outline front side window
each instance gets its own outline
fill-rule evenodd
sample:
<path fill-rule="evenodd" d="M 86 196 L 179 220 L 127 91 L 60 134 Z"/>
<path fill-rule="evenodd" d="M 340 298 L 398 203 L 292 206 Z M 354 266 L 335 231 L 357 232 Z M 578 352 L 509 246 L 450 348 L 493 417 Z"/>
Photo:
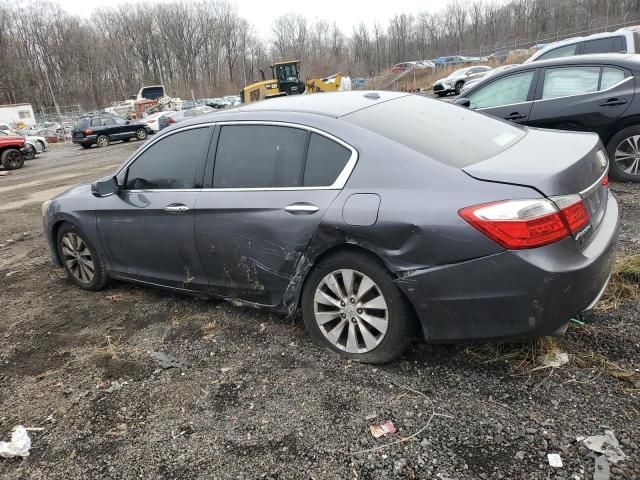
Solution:
<path fill-rule="evenodd" d="M 507 76 L 499 79 L 489 84 L 475 92 L 469 96 L 471 108 L 488 108 L 519 103 L 526 102 L 535 71 L 534 70 Z"/>
<path fill-rule="evenodd" d="M 265 125 L 229 125 L 221 127 L 215 160 L 213 184 L 214 188 L 265 188 L 300 187 L 302 182 L 302 171 L 304 154 L 308 139 L 308 131 L 295 128 Z"/>
<path fill-rule="evenodd" d="M 597 92 L 600 75 L 600 67 L 580 67 L 573 67 L 551 68 L 545 71 L 542 99 L 547 99 Z"/>
<path fill-rule="evenodd" d="M 172 134 L 156 142 L 143 153 L 129 166 L 125 184 L 127 190 L 150 189 L 182 189 L 199 188 L 196 177 L 197 171 L 203 159 L 209 138 L 209 127 L 203 127 L 183 131 Z"/>
<path fill-rule="evenodd" d="M 576 50 L 577 46 L 577 43 L 565 46 L 554 49 L 546 53 L 541 55 L 537 60 L 545 60 L 575 55 Z"/>

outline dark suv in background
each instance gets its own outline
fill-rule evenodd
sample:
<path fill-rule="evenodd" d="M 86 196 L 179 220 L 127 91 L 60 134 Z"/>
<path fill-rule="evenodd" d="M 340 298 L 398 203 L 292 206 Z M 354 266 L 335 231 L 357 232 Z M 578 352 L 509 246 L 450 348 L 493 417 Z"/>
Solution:
<path fill-rule="evenodd" d="M 128 141 L 133 138 L 140 140 L 145 140 L 150 132 L 149 127 L 145 122 L 137 121 L 129 121 L 119 116 L 106 113 L 100 113 L 83 117 L 78 120 L 74 127 L 72 132 L 73 136 L 72 139 L 73 143 L 80 145 L 85 148 L 88 148 L 95 144 L 99 147 L 103 147 L 108 146 L 111 141 L 118 140 Z"/>

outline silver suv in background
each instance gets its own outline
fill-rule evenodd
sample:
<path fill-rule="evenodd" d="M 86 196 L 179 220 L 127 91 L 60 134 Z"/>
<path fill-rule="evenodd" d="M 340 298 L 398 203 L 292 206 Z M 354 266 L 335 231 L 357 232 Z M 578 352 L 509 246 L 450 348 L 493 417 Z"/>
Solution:
<path fill-rule="evenodd" d="M 595 34 L 585 37 L 576 37 L 554 43 L 540 50 L 527 59 L 524 63 L 528 63 L 539 60 L 545 60 L 576 55 L 608 53 L 640 53 L 640 26 L 624 27 L 614 32 L 607 32 Z"/>
<path fill-rule="evenodd" d="M 459 69 L 450 74 L 448 77 L 441 79 L 435 82 L 433 88 L 434 93 L 441 97 L 453 92 L 457 95 L 459 95 L 467 81 L 475 80 L 481 78 L 493 69 L 487 66 L 474 66 Z"/>

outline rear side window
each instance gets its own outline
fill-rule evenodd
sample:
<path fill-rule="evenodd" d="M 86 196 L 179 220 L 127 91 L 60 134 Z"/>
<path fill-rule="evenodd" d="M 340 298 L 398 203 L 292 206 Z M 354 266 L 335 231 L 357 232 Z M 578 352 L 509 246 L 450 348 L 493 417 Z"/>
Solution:
<path fill-rule="evenodd" d="M 344 116 L 340 119 L 353 123 L 390 139 L 444 164 L 462 168 L 489 158 L 505 150 L 525 136 L 526 132 L 524 128 L 444 102 L 412 95 L 379 103 Z"/>
<path fill-rule="evenodd" d="M 525 102 L 527 101 L 529 91 L 535 74 L 535 70 L 525 72 L 507 76 L 499 79 L 483 87 L 468 97 L 471 103 L 471 108 L 488 108 Z"/>
<path fill-rule="evenodd" d="M 575 55 L 576 50 L 578 43 L 565 46 L 554 49 L 546 53 L 541 55 L 537 60 L 545 60 Z"/>
<path fill-rule="evenodd" d="M 151 146 L 134 161 L 128 169 L 126 181 L 126 189 L 181 189 L 200 188 L 196 183 L 196 174 L 205 154 L 206 147 L 209 140 L 209 127 L 202 127 L 183 131 L 172 134 L 160 140 Z"/>
<path fill-rule="evenodd" d="M 262 188 L 301 187 L 304 155 L 308 139 L 308 132 L 302 129 L 265 125 L 230 125 L 221 127 L 215 161 L 213 184 L 214 188 Z"/>
<path fill-rule="evenodd" d="M 550 68 L 545 71 L 542 99 L 546 99 L 597 92 L 600 75 L 600 67 L 563 67 L 561 68 Z"/>
<path fill-rule="evenodd" d="M 78 120 L 74 127 L 74 129 L 79 130 L 83 130 L 89 127 L 91 123 L 91 119 L 87 118 L 83 118 L 83 119 Z"/>
<path fill-rule="evenodd" d="M 94 127 L 102 126 L 104 125 L 103 121 L 101 117 L 95 117 L 91 119 L 91 126 Z"/>
<path fill-rule="evenodd" d="M 309 142 L 309 146 L 305 166 L 303 186 L 329 186 L 333 184 L 346 165 L 351 155 L 351 151 L 336 142 L 318 134 L 312 133 Z"/>
<path fill-rule="evenodd" d="M 584 42 L 584 53 L 588 54 L 618 52 L 626 52 L 626 39 L 620 35 L 615 37 L 603 38 Z"/>
<path fill-rule="evenodd" d="M 606 89 L 622 81 L 625 77 L 625 72 L 617 68 L 611 67 L 604 67 L 603 69 L 600 90 Z"/>

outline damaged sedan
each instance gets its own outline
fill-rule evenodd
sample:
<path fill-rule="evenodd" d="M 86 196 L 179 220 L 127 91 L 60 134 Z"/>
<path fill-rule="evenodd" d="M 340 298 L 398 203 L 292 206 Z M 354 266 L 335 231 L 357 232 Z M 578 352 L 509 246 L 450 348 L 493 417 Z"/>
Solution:
<path fill-rule="evenodd" d="M 430 343 L 529 337 L 562 333 L 572 316 L 591 307 L 605 290 L 614 260 L 613 248 L 618 228 L 618 206 L 608 187 L 608 159 L 597 134 L 537 130 L 508 123 L 450 104 L 404 93 L 355 91 L 274 99 L 196 118 L 164 130 L 147 142 L 111 176 L 89 185 L 80 185 L 43 204 L 43 223 L 54 263 L 63 267 L 74 284 L 91 291 L 105 288 L 111 278 L 192 294 L 216 297 L 292 315 L 300 310 L 310 338 L 349 359 L 384 364 L 400 355 L 416 332 Z"/>

